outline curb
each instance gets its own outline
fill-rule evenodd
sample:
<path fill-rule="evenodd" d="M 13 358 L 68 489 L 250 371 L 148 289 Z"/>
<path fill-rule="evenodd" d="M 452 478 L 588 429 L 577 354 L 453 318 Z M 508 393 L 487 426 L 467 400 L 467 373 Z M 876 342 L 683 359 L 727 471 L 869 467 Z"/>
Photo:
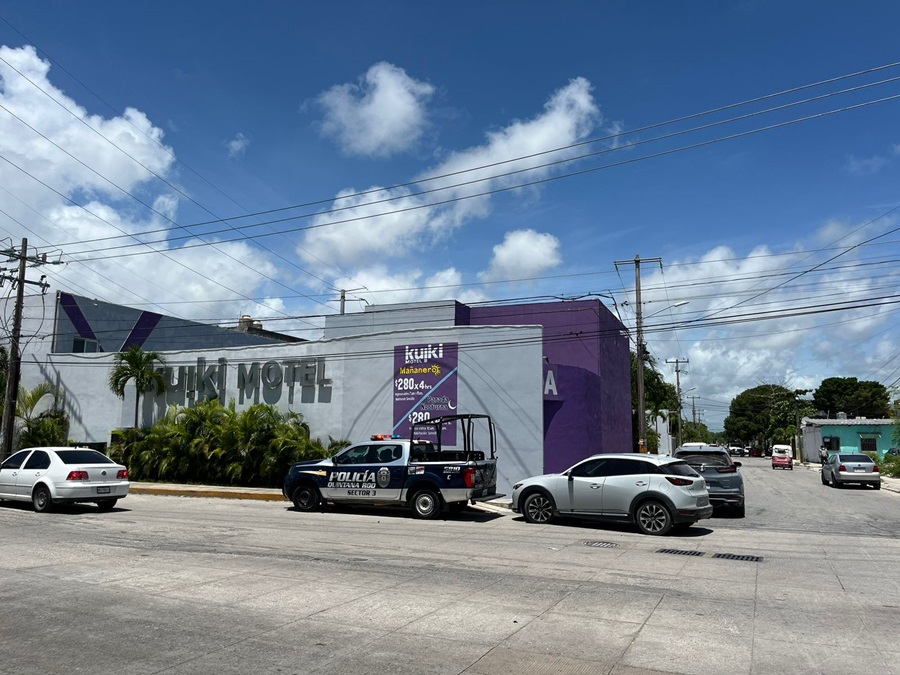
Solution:
<path fill-rule="evenodd" d="M 202 498 L 212 498 L 269 501 L 287 501 L 279 491 L 257 491 L 199 486 L 186 486 L 178 487 L 139 485 L 132 484 L 129 488 L 129 494 L 146 494 L 151 495 Z"/>

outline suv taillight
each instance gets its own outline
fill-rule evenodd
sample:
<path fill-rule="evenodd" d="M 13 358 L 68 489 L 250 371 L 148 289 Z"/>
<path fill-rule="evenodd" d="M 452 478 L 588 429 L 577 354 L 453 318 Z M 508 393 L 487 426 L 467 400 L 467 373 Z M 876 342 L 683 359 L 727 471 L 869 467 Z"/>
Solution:
<path fill-rule="evenodd" d="M 670 476 L 665 476 L 666 480 L 672 484 L 678 486 L 685 486 L 692 485 L 694 481 L 690 479 Z"/>
<path fill-rule="evenodd" d="M 87 471 L 70 471 L 66 479 L 66 480 L 79 481 L 85 481 L 89 480 L 89 476 Z"/>
<path fill-rule="evenodd" d="M 119 470 L 117 473 L 117 479 L 123 480 L 128 479 L 128 473 L 127 469 L 123 469 L 125 470 Z"/>
<path fill-rule="evenodd" d="M 473 467 L 464 467 L 462 473 L 463 477 L 466 487 L 471 488 L 475 487 L 475 475 L 476 469 Z"/>

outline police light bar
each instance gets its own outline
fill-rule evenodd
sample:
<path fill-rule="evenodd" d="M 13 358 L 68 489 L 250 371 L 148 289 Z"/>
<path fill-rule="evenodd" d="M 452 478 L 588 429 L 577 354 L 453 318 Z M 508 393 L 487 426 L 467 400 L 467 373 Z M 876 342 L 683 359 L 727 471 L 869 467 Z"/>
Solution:
<path fill-rule="evenodd" d="M 402 437 L 398 434 L 392 434 L 394 435 L 386 434 L 375 434 L 370 437 L 370 440 L 375 441 L 387 440 L 394 439 L 398 439 Z"/>

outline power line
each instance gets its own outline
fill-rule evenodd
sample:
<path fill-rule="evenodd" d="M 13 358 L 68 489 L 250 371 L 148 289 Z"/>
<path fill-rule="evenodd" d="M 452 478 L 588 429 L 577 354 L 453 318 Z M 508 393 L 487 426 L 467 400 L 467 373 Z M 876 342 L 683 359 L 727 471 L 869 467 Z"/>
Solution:
<path fill-rule="evenodd" d="M 283 230 L 282 232 L 297 232 L 327 227 L 445 205 L 461 201 L 507 192 L 592 173 L 598 171 L 669 155 L 792 125 L 893 100 L 900 98 L 899 94 L 826 111 L 676 148 L 600 166 L 524 182 L 511 186 L 499 187 L 474 193 L 382 212 Z M 381 204 L 412 199 L 423 195 L 492 180 L 510 175 L 535 171 L 544 166 L 537 166 L 497 175 L 410 194 L 404 194 L 368 202 L 301 214 L 223 230 L 214 230 L 206 234 L 226 234 L 231 231 L 252 230 L 264 225 L 286 222 L 331 214 L 353 209 L 368 208 Z M 603 150 L 584 157 L 620 150 L 661 139 L 649 139 L 624 146 Z M 121 236 L 114 235 L 109 237 L 98 238 L 78 243 L 93 243 L 121 239 Z M 185 236 L 153 240 L 148 243 L 173 242 L 183 240 Z M 134 245 L 118 245 L 99 249 L 104 252 L 129 248 Z M 144 236 L 172 231 L 171 227 L 140 233 Z M 71 252 L 70 256 L 94 252 L 98 249 Z M 214 224 L 222 221 L 207 221 L 183 227 Z M 574 157 L 553 163 L 569 163 L 583 157 Z M 335 202 L 348 199 L 353 195 L 347 195 L 330 201 Z M 227 239 L 231 241 L 254 237 L 254 235 L 244 235 L 236 239 Z M 388 192 L 395 188 L 382 188 L 377 192 Z M 255 237 L 269 237 L 273 234 L 256 234 Z M 681 135 L 692 130 L 672 134 Z"/>

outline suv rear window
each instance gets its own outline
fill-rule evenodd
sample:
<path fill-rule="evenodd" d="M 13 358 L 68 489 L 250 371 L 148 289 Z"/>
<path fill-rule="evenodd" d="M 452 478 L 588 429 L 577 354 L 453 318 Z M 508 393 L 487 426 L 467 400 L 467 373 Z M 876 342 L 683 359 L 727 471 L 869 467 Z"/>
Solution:
<path fill-rule="evenodd" d="M 66 464 L 113 464 L 113 461 L 101 453 L 93 450 L 85 449 L 80 449 L 76 450 L 60 450 L 56 451 L 57 456 Z"/>
<path fill-rule="evenodd" d="M 683 451 L 675 455 L 678 459 L 682 459 L 690 464 L 704 464 L 710 466 L 730 466 L 732 462 L 729 455 L 724 452 L 709 452 Z"/>

